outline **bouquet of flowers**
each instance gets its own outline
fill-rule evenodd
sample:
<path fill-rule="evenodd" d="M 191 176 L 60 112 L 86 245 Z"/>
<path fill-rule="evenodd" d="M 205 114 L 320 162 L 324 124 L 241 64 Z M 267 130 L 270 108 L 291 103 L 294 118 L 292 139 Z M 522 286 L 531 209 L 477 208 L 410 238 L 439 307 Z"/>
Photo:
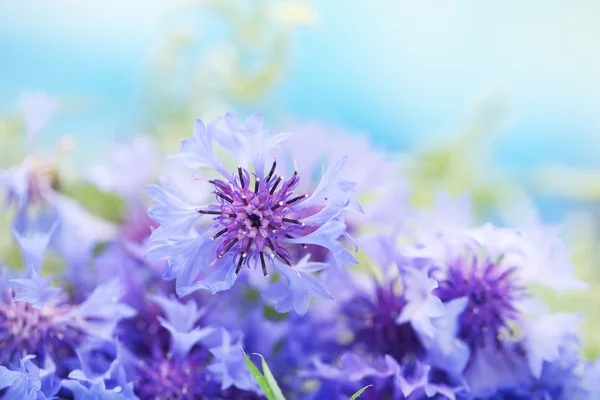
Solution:
<path fill-rule="evenodd" d="M 0 172 L 0 186 L 6 197 L 10 234 L 20 248 L 22 262 L 0 268 L 0 399 L 356 399 L 600 399 L 600 365 L 580 358 L 579 314 L 553 312 L 536 294 L 535 287 L 544 286 L 556 292 L 587 289 L 585 283 L 574 278 L 568 251 L 555 227 L 546 227 L 534 216 L 517 227 L 475 226 L 469 199 L 440 194 L 432 209 L 422 209 L 411 204 L 411 189 L 388 155 L 374 148 L 363 138 L 315 125 L 297 125 L 281 132 L 265 128 L 260 113 L 242 120 L 230 113 L 207 123 L 197 119 L 190 139 L 182 140 L 179 153 L 163 158 L 151 137 L 140 137 L 113 147 L 104 162 L 84 174 L 99 196 L 109 192 L 118 195 L 113 221 L 97 216 L 63 190 L 57 153 L 45 154 L 36 149 L 36 138 L 55 107 L 52 98 L 33 96 L 22 103 L 28 152 L 21 162 Z M 46 252 L 53 254 L 54 262 L 45 262 Z M 262 373 L 252 360 L 261 361 Z"/>

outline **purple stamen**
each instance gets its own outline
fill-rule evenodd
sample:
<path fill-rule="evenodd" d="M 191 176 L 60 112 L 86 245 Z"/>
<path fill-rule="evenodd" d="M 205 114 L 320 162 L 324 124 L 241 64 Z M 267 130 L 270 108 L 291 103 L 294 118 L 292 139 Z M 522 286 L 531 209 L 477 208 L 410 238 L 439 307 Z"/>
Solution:
<path fill-rule="evenodd" d="M 267 246 L 272 256 L 276 256 L 286 264 L 293 266 L 286 248 L 291 245 L 285 240 L 301 237 L 300 231 L 306 225 L 296 216 L 301 215 L 302 210 L 291 206 L 309 195 L 294 196 L 292 190 L 297 185 L 299 178 L 296 171 L 289 181 L 285 182 L 280 175 L 275 179 L 277 161 L 274 161 L 266 178 L 261 178 L 259 174 L 254 174 L 255 180 L 254 187 L 250 189 L 250 181 L 245 181 L 250 174 L 240 166 L 235 180 L 239 178 L 239 185 L 234 182 L 224 183 L 217 180 L 212 181 L 217 188 L 215 193 L 220 202 L 215 206 L 211 206 L 209 210 L 198 210 L 199 214 L 215 215 L 213 228 L 217 232 L 210 238 L 214 240 L 222 236 L 224 240 L 216 257 L 220 258 L 239 243 L 238 252 L 235 259 L 236 266 L 235 275 L 239 273 L 244 265 L 260 260 L 264 275 L 268 275 L 264 255 L 264 250 Z M 261 185 L 261 180 L 268 183 Z M 256 252 L 258 257 L 251 257 Z"/>
<path fill-rule="evenodd" d="M 305 195 L 298 196 L 286 202 L 288 205 L 292 204 L 300 200 L 305 199 L 309 197 L 306 193 Z"/>
<path fill-rule="evenodd" d="M 241 188 L 243 189 L 245 188 L 245 184 L 243 176 L 242 169 L 241 167 L 238 167 L 238 172 L 240 180 Z"/>
<path fill-rule="evenodd" d="M 231 204 L 233 203 L 233 200 L 230 198 L 219 192 L 215 192 L 216 195 L 226 201 Z"/>
<path fill-rule="evenodd" d="M 219 253 L 218 257 L 220 258 L 232 248 L 239 240 L 238 238 L 235 238 Z"/>
<path fill-rule="evenodd" d="M 269 182 L 273 175 L 276 168 L 276 161 L 275 159 L 272 165 L 271 169 L 266 179 L 266 182 Z"/>
<path fill-rule="evenodd" d="M 280 177 L 278 177 L 270 191 L 270 194 L 273 195 L 277 187 L 281 181 L 282 179 L 281 175 Z"/>

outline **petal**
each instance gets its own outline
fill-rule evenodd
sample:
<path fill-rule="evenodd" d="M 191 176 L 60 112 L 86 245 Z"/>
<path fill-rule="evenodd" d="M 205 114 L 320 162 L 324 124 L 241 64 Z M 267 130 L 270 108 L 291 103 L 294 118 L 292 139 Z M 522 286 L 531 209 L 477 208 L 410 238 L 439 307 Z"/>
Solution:
<path fill-rule="evenodd" d="M 45 253 L 50 242 L 51 238 L 58 224 L 54 224 L 47 233 L 43 233 L 23 234 L 15 229 L 12 230 L 13 235 L 20 247 L 23 259 L 28 273 L 31 274 L 35 272 L 39 274 L 44 260 Z"/>
<path fill-rule="evenodd" d="M 182 332 L 178 330 L 161 317 L 157 317 L 163 327 L 169 331 L 171 335 L 171 345 L 170 350 L 176 360 L 181 361 L 185 359 L 191 350 L 193 346 L 201 340 L 214 332 L 214 328 L 210 327 L 202 329 L 194 329 L 188 332 Z"/>
<path fill-rule="evenodd" d="M 174 156 L 170 156 L 170 158 L 182 163 L 190 168 L 197 170 L 205 167 L 210 168 L 222 174 L 224 177 L 229 178 L 231 174 L 226 170 L 215 153 L 213 147 L 213 141 L 212 134 L 214 133 L 216 126 L 220 121 L 220 119 L 213 121 L 207 129 L 201 120 L 197 119 L 195 124 L 193 134 L 193 139 L 186 139 L 181 142 L 180 153 Z"/>

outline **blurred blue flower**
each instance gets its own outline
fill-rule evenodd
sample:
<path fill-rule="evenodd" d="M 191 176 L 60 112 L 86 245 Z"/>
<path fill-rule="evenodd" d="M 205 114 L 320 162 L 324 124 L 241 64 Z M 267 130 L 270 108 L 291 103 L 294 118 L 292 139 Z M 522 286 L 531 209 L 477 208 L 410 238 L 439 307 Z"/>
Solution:
<path fill-rule="evenodd" d="M 544 307 L 534 301 L 528 287 L 536 282 L 556 288 L 582 288 L 572 276 L 565 257 L 556 252 L 559 245 L 554 236 L 542 235 L 543 229 L 538 227 L 535 235 L 522 233 L 516 230 L 495 228 L 489 224 L 479 228 L 447 229 L 437 235 L 430 235 L 402 260 L 410 264 L 411 257 L 421 266 L 426 259 L 431 266 L 429 276 L 440 284 L 432 293 L 444 302 L 448 315 L 442 316 L 431 326 L 442 325 L 437 335 L 426 335 L 417 330 L 429 354 L 428 361 L 445 370 L 455 371 L 462 366 L 468 384 L 473 394 L 490 396 L 512 387 L 521 387 L 529 381 L 540 377 L 544 363 L 557 360 L 563 337 L 577 329 L 579 317 L 571 314 L 548 314 Z M 414 285 L 405 282 L 407 290 Z M 409 266 L 400 270 L 413 268 Z"/>
<path fill-rule="evenodd" d="M 102 367 L 97 364 L 91 353 L 83 350 L 86 348 L 100 350 L 110 346 L 116 325 L 120 320 L 134 315 L 134 310 L 119 302 L 123 290 L 116 280 L 99 286 L 84 302 L 78 305 L 68 304 L 60 289 L 49 286 L 51 278 L 41 278 L 41 265 L 45 248 L 49 241 L 50 233 L 44 235 L 22 236 L 16 233 L 27 267 L 24 277 L 9 280 L 7 287 L 2 287 L 0 307 L 0 335 L 2 351 L 0 355 L 0 363 L 5 364 L 16 361 L 27 355 L 34 355 L 40 366 L 51 360 L 57 365 L 57 373 L 61 376 L 74 366 L 91 371 Z"/>
<path fill-rule="evenodd" d="M 61 254 L 71 267 L 66 272 L 66 277 L 77 287 L 78 280 L 83 275 L 82 270 L 90 262 L 94 247 L 100 242 L 114 238 L 117 231 L 115 226 L 92 215 L 74 200 L 64 196 L 57 191 L 60 179 L 56 155 L 39 154 L 36 148 L 36 138 L 46 122 L 57 106 L 57 100 L 42 93 L 25 94 L 19 104 L 24 115 L 28 142 L 26 157 L 19 165 L 0 172 L 0 188 L 6 192 L 8 206 L 14 205 L 15 215 L 12 224 L 13 229 L 21 233 L 28 232 L 46 232 L 53 226 L 57 226 L 51 245 Z M 78 246 L 72 246 L 76 242 Z"/>
<path fill-rule="evenodd" d="M 58 392 L 60 387 L 60 383 L 54 373 L 53 365 L 49 364 L 46 369 L 42 369 L 32 362 L 35 356 L 27 356 L 19 360 L 15 368 L 8 368 L 4 366 L 0 366 L 0 399 L 7 400 L 41 400 L 52 399 Z"/>
<path fill-rule="evenodd" d="M 175 298 L 155 295 L 149 299 L 160 307 L 162 315 L 147 313 L 142 320 L 134 320 L 121 327 L 119 336 L 122 343 L 120 361 L 133 384 L 133 390 L 140 399 L 170 398 L 191 399 L 206 397 L 210 398 L 220 398 L 253 397 L 251 391 L 257 388 L 245 365 L 241 348 L 242 337 L 238 335 L 232 337 L 228 331 L 211 327 L 199 327 L 206 310 L 198 308 L 197 303 L 193 300 L 184 303 Z M 139 329 L 143 320 L 144 326 Z"/>

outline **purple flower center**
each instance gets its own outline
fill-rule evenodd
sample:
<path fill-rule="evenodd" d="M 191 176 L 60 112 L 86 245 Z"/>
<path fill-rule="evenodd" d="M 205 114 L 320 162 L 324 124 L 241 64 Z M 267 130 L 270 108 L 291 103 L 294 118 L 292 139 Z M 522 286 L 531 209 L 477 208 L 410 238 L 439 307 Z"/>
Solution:
<path fill-rule="evenodd" d="M 449 267 L 446 277 L 440 280 L 435 293 L 442 301 L 446 302 L 457 298 L 468 297 L 468 303 L 460 318 L 460 325 L 459 336 L 469 344 L 472 348 L 481 347 L 488 343 L 488 338 L 492 338 L 497 344 L 501 343 L 499 337 L 503 331 L 512 333 L 509 323 L 517 319 L 519 314 L 514 305 L 515 301 L 527 295 L 525 288 L 517 283 L 514 278 L 515 267 L 507 268 L 487 257 L 481 260 L 474 256 L 469 263 L 468 258 L 461 258 Z"/>
<path fill-rule="evenodd" d="M 405 300 L 394 292 L 392 287 L 385 287 L 377 286 L 375 301 L 366 297 L 358 297 L 347 303 L 344 307 L 344 313 L 348 320 L 348 328 L 353 332 L 355 345 L 364 347 L 365 351 L 371 353 L 375 351 L 382 355 L 386 354 L 390 355 L 400 362 L 420 356 L 425 350 L 409 322 L 399 325 L 395 321 L 405 305 Z"/>
<path fill-rule="evenodd" d="M 194 352 L 183 360 L 177 361 L 169 357 L 157 359 L 148 363 L 140 360 L 139 375 L 135 383 L 135 393 L 142 399 L 184 400 L 207 399 L 210 392 L 218 390 L 218 386 L 205 366 L 207 361 L 205 355 Z"/>
<path fill-rule="evenodd" d="M 38 310 L 32 307 L 30 303 L 20 302 L 15 302 L 11 299 L 6 303 L 0 303 L 0 353 L 11 358 L 19 358 L 28 354 L 34 354 L 43 360 L 47 349 L 57 349 L 61 343 L 67 342 L 75 345 L 80 337 L 80 331 L 76 327 L 61 319 L 68 311 L 64 308 L 47 305 Z"/>
<path fill-rule="evenodd" d="M 210 240 L 220 240 L 217 250 L 217 257 L 220 258 L 230 251 L 237 253 L 237 267 L 235 273 L 238 274 L 243 265 L 250 267 L 250 260 L 260 260 L 264 276 L 268 276 L 265 257 L 277 258 L 291 267 L 291 256 L 286 247 L 285 239 L 290 239 L 303 232 L 305 224 L 301 221 L 301 213 L 294 208 L 303 200 L 309 198 L 307 194 L 295 196 L 293 192 L 300 180 L 296 171 L 288 181 L 281 176 L 274 175 L 277 162 L 273 162 L 270 172 L 264 179 L 254 174 L 254 184 L 248 171 L 238 166 L 238 176 L 227 182 L 220 180 L 209 180 L 215 187 L 215 192 L 218 204 L 209 206 L 209 210 L 198 210 L 199 214 L 215 215 L 213 227 L 215 231 Z"/>

